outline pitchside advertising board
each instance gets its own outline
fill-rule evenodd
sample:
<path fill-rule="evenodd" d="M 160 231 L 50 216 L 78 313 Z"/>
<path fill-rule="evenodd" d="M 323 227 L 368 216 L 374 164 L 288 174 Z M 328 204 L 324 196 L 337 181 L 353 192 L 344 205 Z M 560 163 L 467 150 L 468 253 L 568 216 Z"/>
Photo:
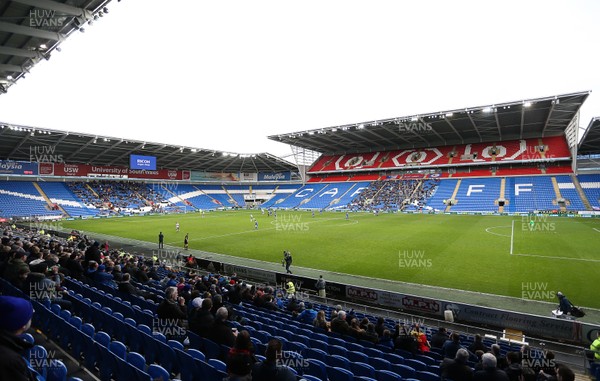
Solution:
<path fill-rule="evenodd" d="M 40 176 L 66 176 L 89 177 L 133 178 L 146 179 L 171 180 L 190 180 L 190 171 L 172 170 L 167 169 L 151 170 L 136 170 L 125 167 L 107 166 L 98 166 L 79 164 L 51 163 L 37 163 L 39 166 L 38 172 Z"/>
<path fill-rule="evenodd" d="M 0 174 L 13 175 L 38 175 L 38 163 L 23 162 L 9 161 L 0 160 Z"/>
<path fill-rule="evenodd" d="M 567 341 L 578 344 L 589 345 L 595 338 L 596 332 L 600 331 L 600 327 L 590 324 L 577 321 L 528 314 L 491 308 L 431 299 L 374 289 L 352 286 L 346 286 L 346 299 L 356 302 L 393 308 L 408 312 L 439 318 L 444 315 L 444 311 L 449 310 L 453 312 L 454 317 L 457 322 L 481 325 L 489 327 L 502 329 L 509 328 L 522 331 L 526 335 Z"/>

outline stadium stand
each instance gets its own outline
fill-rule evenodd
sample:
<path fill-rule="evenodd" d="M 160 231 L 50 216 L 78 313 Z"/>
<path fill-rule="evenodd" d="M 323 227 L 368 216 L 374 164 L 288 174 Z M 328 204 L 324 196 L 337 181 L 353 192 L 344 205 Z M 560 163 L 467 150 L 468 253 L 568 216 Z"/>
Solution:
<path fill-rule="evenodd" d="M 18 182 L 4 181 L 0 183 L 0 216 L 8 218 L 17 217 L 55 216 L 58 217 L 62 215 L 61 210 L 52 210 L 48 203 L 31 182 Z"/>
<path fill-rule="evenodd" d="M 456 196 L 456 205 L 452 206 L 451 211 L 467 211 L 490 212 L 495 212 L 498 210 L 498 206 L 495 201 L 500 197 L 500 191 L 501 179 L 486 178 L 488 179 L 483 178 L 479 179 L 466 179 L 462 180 Z"/>

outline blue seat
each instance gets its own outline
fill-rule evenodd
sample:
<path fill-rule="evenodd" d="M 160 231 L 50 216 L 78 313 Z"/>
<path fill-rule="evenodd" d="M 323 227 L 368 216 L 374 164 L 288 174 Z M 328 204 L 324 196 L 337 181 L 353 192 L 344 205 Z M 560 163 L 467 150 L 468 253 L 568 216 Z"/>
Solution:
<path fill-rule="evenodd" d="M 35 339 L 34 338 L 31 334 L 27 333 L 24 333 L 20 335 L 20 339 L 21 338 L 31 344 L 33 344 L 35 343 Z"/>
<path fill-rule="evenodd" d="M 226 372 L 227 371 L 227 367 L 225 363 L 223 361 L 216 359 L 209 359 L 208 362 L 211 365 L 216 369 L 220 371 Z"/>
<path fill-rule="evenodd" d="M 426 371 L 427 369 L 427 365 L 423 362 L 418 360 L 412 359 L 405 359 L 405 360 L 404 364 L 409 366 L 413 368 L 417 371 Z"/>
<path fill-rule="evenodd" d="M 77 329 L 81 329 L 83 322 L 81 318 L 77 316 L 74 316 L 69 319 L 69 323 Z"/>
<path fill-rule="evenodd" d="M 328 356 L 329 356 L 328 353 L 323 350 L 316 348 L 308 348 L 304 353 L 304 357 L 310 359 L 316 359 L 320 361 L 325 362 Z"/>
<path fill-rule="evenodd" d="M 178 341 L 174 340 L 168 340 L 167 344 L 171 347 L 171 348 L 176 349 L 183 351 L 184 349 L 184 348 L 183 344 Z"/>
<path fill-rule="evenodd" d="M 416 378 L 416 373 L 415 369 L 409 366 L 402 364 L 393 364 L 392 362 L 392 371 L 400 375 L 403 379 L 406 378 Z"/>
<path fill-rule="evenodd" d="M 348 370 L 342 368 L 336 367 L 327 367 L 327 373 L 329 381 L 352 381 L 354 380 L 354 376 L 352 372 Z"/>
<path fill-rule="evenodd" d="M 347 356 L 347 352 L 348 352 L 346 348 L 338 345 L 330 345 L 329 348 L 329 353 L 332 355 L 337 355 L 345 357 Z"/>
<path fill-rule="evenodd" d="M 350 369 L 350 364 L 349 360 L 345 357 L 338 355 L 332 355 L 327 358 L 326 364 L 331 367 L 338 367 L 346 369 Z"/>
<path fill-rule="evenodd" d="M 348 351 L 347 354 L 347 358 L 352 362 L 359 362 L 368 363 L 369 359 L 369 357 L 365 354 L 361 352 L 353 351 Z"/>
<path fill-rule="evenodd" d="M 153 381 L 169 381 L 170 379 L 170 374 L 162 367 L 159 365 L 153 364 L 148 367 L 148 369 L 147 373 L 149 374 Z"/>
<path fill-rule="evenodd" d="M 384 352 L 378 349 L 373 348 L 365 347 L 363 351 L 367 356 L 372 357 L 377 357 L 382 358 L 384 353 Z"/>
<path fill-rule="evenodd" d="M 177 359 L 174 350 L 170 346 L 165 343 L 159 341 L 153 340 L 155 341 L 154 345 L 156 346 L 157 352 L 158 361 L 163 368 L 167 370 L 170 374 L 172 372 L 177 373 L 178 369 L 174 368 L 177 363 Z"/>
<path fill-rule="evenodd" d="M 402 377 L 399 375 L 391 371 L 387 370 L 377 370 L 376 373 L 376 379 L 379 381 L 402 381 Z"/>
<path fill-rule="evenodd" d="M 114 354 L 118 357 L 125 360 L 127 355 L 127 347 L 121 342 L 117 341 L 113 341 L 109 343 L 108 349 Z"/>
<path fill-rule="evenodd" d="M 95 332 L 95 328 L 92 324 L 88 323 L 86 323 L 82 325 L 81 330 L 83 333 L 90 337 L 94 337 Z"/>
<path fill-rule="evenodd" d="M 329 344 L 327 342 L 320 340 L 314 339 L 310 339 L 308 344 L 309 348 L 317 349 L 321 350 L 325 352 L 328 352 L 329 348 Z"/>
<path fill-rule="evenodd" d="M 36 345 L 28 350 L 26 359 L 27 359 L 32 369 L 38 372 L 42 377 L 46 378 L 46 369 L 45 365 L 47 364 L 48 360 L 48 355 L 47 351 L 44 347 L 39 345 Z"/>
<path fill-rule="evenodd" d="M 303 376 L 311 375 L 317 378 L 322 381 L 327 381 L 327 373 L 326 369 L 327 365 L 322 361 L 312 358 L 308 358 L 307 361 L 308 365 L 308 369 L 305 370 Z"/>
<path fill-rule="evenodd" d="M 198 359 L 205 362 L 206 358 L 204 354 L 204 353 L 196 349 L 188 349 L 187 351 L 193 358 Z"/>
<path fill-rule="evenodd" d="M 146 369 L 146 361 L 144 357 L 140 354 L 136 352 L 128 352 L 126 356 L 126 361 L 133 366 L 140 370 L 145 371 Z"/>
<path fill-rule="evenodd" d="M 383 358 L 375 357 L 370 357 L 369 360 L 369 364 L 378 370 L 391 370 L 391 363 L 387 360 Z"/>
<path fill-rule="evenodd" d="M 327 381 L 327 378 L 319 378 L 315 376 L 305 374 L 301 377 L 307 381 Z"/>
<path fill-rule="evenodd" d="M 219 359 L 220 358 L 221 350 L 220 346 L 218 344 L 211 340 L 206 338 L 202 338 L 203 350 L 204 355 L 205 354 L 206 358 L 211 359 L 211 358 L 215 359 Z"/>
<path fill-rule="evenodd" d="M 110 336 L 105 332 L 101 331 L 100 331 L 96 333 L 94 337 L 94 340 L 102 345 L 107 348 L 111 340 Z"/>
<path fill-rule="evenodd" d="M 174 349 L 175 354 L 177 359 L 177 368 L 179 369 L 181 381 L 193 381 L 196 379 L 201 379 L 201 375 L 200 370 L 194 358 L 188 352 L 178 349 Z"/>
<path fill-rule="evenodd" d="M 397 354 L 391 353 L 384 353 L 384 354 L 383 358 L 387 360 L 392 364 L 404 364 L 404 357 L 401 356 Z"/>
<path fill-rule="evenodd" d="M 366 363 L 360 362 L 351 362 L 351 369 L 355 376 L 362 376 L 371 377 L 371 378 L 375 377 L 375 368 L 372 366 Z"/>
<path fill-rule="evenodd" d="M 426 371 L 417 371 L 417 377 L 415 377 L 421 381 L 438 381 L 440 380 L 440 376 L 434 373 Z"/>
<path fill-rule="evenodd" d="M 227 378 L 227 373 L 218 370 L 208 363 L 204 361 L 199 360 L 195 360 L 197 365 L 199 365 L 202 376 L 201 381 L 222 381 L 226 376 Z"/>
<path fill-rule="evenodd" d="M 94 345 L 98 359 L 99 378 L 103 381 L 110 381 L 113 375 L 118 374 L 118 366 L 115 355 L 109 351 L 107 347 L 96 341 Z"/>
<path fill-rule="evenodd" d="M 48 364 L 47 371 L 46 381 L 67 381 L 67 368 L 63 362 L 59 360 L 53 360 Z"/>

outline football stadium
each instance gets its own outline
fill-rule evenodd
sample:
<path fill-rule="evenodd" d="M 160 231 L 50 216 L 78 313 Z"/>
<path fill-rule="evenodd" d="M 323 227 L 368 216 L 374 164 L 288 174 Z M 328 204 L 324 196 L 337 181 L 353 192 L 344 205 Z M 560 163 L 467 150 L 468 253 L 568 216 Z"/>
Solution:
<path fill-rule="evenodd" d="M 0 379 L 52 381 L 247 380 L 365 381 L 560 380 L 600 380 L 600 304 L 596 282 L 600 269 L 600 116 L 584 121 L 580 112 L 593 93 L 590 89 L 521 99 L 517 88 L 513 99 L 454 108 L 270 134 L 263 139 L 284 146 L 292 154 L 238 153 L 216 147 L 202 147 L 191 139 L 184 146 L 98 131 L 92 133 L 4 122 L 0 110 L 0 253 Z M 32 68 L 61 50 L 60 44 L 112 13 L 112 1 L 17 0 L 0 3 L 0 95 L 19 87 Z"/>

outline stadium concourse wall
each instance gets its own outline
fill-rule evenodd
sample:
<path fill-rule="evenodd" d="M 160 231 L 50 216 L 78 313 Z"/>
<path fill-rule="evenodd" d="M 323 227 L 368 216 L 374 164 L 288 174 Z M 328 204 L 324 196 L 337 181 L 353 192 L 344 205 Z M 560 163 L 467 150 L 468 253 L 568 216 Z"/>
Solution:
<path fill-rule="evenodd" d="M 444 320 L 447 311 L 452 311 L 453 318 L 456 323 L 478 326 L 501 331 L 505 329 L 511 329 L 521 331 L 527 336 L 565 342 L 576 345 L 588 346 L 596 337 L 596 332 L 600 332 L 600 326 L 574 320 L 535 315 L 439 299 L 426 298 L 415 295 L 399 293 L 373 288 L 362 287 L 328 281 L 326 285 L 326 290 L 328 298 L 346 301 L 364 305 L 432 318 L 438 320 Z M 197 257 L 196 261 L 200 268 L 213 272 L 235 273 L 242 278 L 268 285 L 283 285 L 290 281 L 294 283 L 297 290 L 316 292 L 316 279 L 307 277 L 276 272 L 245 266 L 235 265 Z"/>

